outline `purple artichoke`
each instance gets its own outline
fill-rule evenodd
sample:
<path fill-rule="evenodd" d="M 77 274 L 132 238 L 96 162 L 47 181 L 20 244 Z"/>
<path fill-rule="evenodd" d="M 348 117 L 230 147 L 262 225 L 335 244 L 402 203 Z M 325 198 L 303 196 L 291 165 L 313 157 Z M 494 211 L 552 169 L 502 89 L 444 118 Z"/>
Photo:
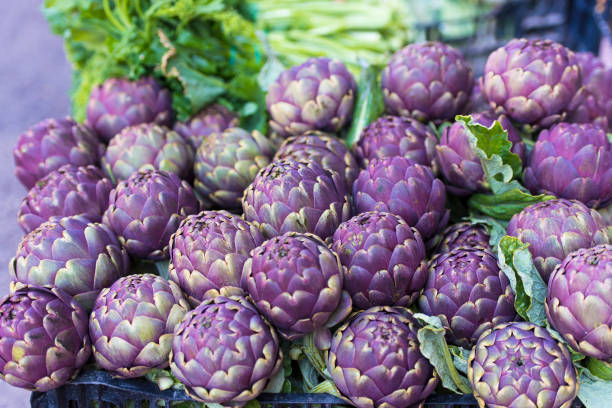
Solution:
<path fill-rule="evenodd" d="M 339 256 L 341 263 L 345 266 L 344 277 L 344 287 L 352 297 L 353 303 L 357 308 L 364 309 L 374 306 L 409 306 L 417 298 L 427 280 L 425 246 L 418 231 L 410 226 L 399 216 L 384 212 L 373 211 L 360 214 L 341 224 L 334 234 L 332 248 Z"/>
<path fill-rule="evenodd" d="M 131 255 L 138 258 L 146 258 L 152 260 L 159 260 L 168 257 L 168 246 L 171 235 L 176 231 L 181 221 L 188 215 L 197 213 L 199 209 L 199 204 L 191 188 L 185 181 L 181 181 L 175 174 L 156 170 L 152 170 L 136 173 L 120 183 L 110 194 L 109 205 L 103 217 L 103 222 L 111 228 L 117 235 L 122 244 Z"/>
<path fill-rule="evenodd" d="M 473 89 L 467 106 L 464 113 L 469 114 L 477 112 L 489 111 L 490 107 L 483 91 L 484 83 L 484 78 L 480 75 L 475 81 Z"/>
<path fill-rule="evenodd" d="M 82 216 L 62 217 L 53 217 L 25 236 L 18 247 L 15 258 L 10 261 L 11 289 L 30 284 L 38 286 L 48 285 L 61 289 L 77 300 L 89 313 L 100 290 L 109 286 L 120 277 L 128 273 L 130 260 L 113 232 L 103 224 L 94 223 Z"/>
<path fill-rule="evenodd" d="M 187 179 L 191 177 L 193 168 L 194 152 L 190 145 L 177 133 L 167 128 L 154 124 L 146 123 L 138 125 L 127 127 L 111 139 L 102 161 L 102 166 L 108 175 L 118 180 L 124 180 L 134 173 L 146 170 L 162 170 L 177 174 L 180 178 Z"/>
<path fill-rule="evenodd" d="M 437 161 L 441 172 L 447 182 L 447 189 L 452 193 L 458 195 L 468 195 L 477 191 L 485 191 L 489 189 L 480 159 L 473 150 L 463 122 L 456 122 L 443 130 L 439 145 L 436 147 Z M 486 112 L 473 114 L 472 118 L 474 122 L 486 127 L 491 127 L 497 120 L 508 133 L 508 139 L 512 144 L 511 152 L 517 154 L 524 162 L 526 157 L 526 146 L 522 141 L 520 134 L 505 115 L 496 116 Z"/>
<path fill-rule="evenodd" d="M 612 102 L 610 101 L 612 94 L 612 72 L 606 68 L 602 61 L 590 52 L 575 53 L 575 55 L 581 69 L 583 89 L 574 96 L 568 116 L 568 122 L 577 123 L 593 123 L 605 130 L 612 124 Z"/>
<path fill-rule="evenodd" d="M 474 395 L 480 407 L 507 407 L 570 408 L 578 392 L 578 382 L 576 370 L 573 366 L 570 354 L 565 345 L 556 341 L 546 329 L 529 322 L 514 322 L 500 325 L 482 335 L 471 352 L 468 362 L 468 378 L 474 391 Z"/>
<path fill-rule="evenodd" d="M 101 139 L 108 141 L 126 127 L 146 123 L 154 123 L 167 126 L 171 125 L 173 119 L 172 100 L 169 91 L 163 88 L 151 77 L 145 77 L 132 81 L 122 78 L 108 78 L 104 83 L 93 88 L 87 107 L 87 116 L 86 123 L 94 129 Z"/>
<path fill-rule="evenodd" d="M 129 275 L 118 280 L 109 288 L 104 289 L 99 295 L 89 321 L 89 327 L 95 360 L 102 368 L 121 378 L 131 378 L 143 376 L 153 368 L 168 368 L 174 330 L 181 321 L 190 307 L 175 282 L 168 282 L 164 278 L 150 274 L 141 275 Z"/>
<path fill-rule="evenodd" d="M 298 136 L 293 136 L 286 139 L 281 145 L 275 156 L 275 160 L 287 159 L 299 161 L 314 162 L 320 165 L 323 169 L 336 174 L 343 179 L 349 190 L 359 173 L 359 167 L 355 158 L 343 141 L 332 135 L 321 132 L 314 131 Z"/>
<path fill-rule="evenodd" d="M 474 81 L 472 70 L 459 51 L 448 45 L 437 42 L 426 42 L 408 45 L 394 54 L 382 73 L 382 87 L 385 105 L 388 112 L 400 116 L 410 116 L 422 121 L 448 120 L 463 112 L 472 92 Z"/>
<path fill-rule="evenodd" d="M 87 315 L 77 302 L 60 290 L 53 288 L 26 286 L 0 299 L 0 378 L 12 385 L 34 391 L 45 392 L 63 385 L 74 377 L 90 357 L 91 349 L 87 325 L 88 319 Z"/>
<path fill-rule="evenodd" d="M 227 129 L 238 125 L 238 118 L 234 113 L 228 110 L 224 105 L 214 104 L 203 109 L 195 115 L 185 122 L 176 122 L 173 129 L 182 136 L 185 140 L 189 142 L 194 151 L 198 148 L 204 139 L 212 133 L 220 133 Z"/>
<path fill-rule="evenodd" d="M 559 121 L 563 120 L 572 99 L 582 86 L 580 67 L 574 53 L 558 43 L 548 40 L 514 39 L 490 54 L 485 65 L 484 84 L 483 90 L 491 106 L 499 113 L 505 113 L 516 122 L 546 128 Z"/>
<path fill-rule="evenodd" d="M 184 219 L 170 241 L 170 256 L 169 277 L 181 287 L 191 304 L 195 306 L 205 299 L 218 296 L 223 288 L 232 287 L 241 288 L 241 279 L 244 262 L 250 257 L 250 251 L 262 244 L 265 240 L 262 234 L 255 226 L 236 215 L 223 211 L 205 211 L 195 215 L 190 215 Z"/>
<path fill-rule="evenodd" d="M 544 130 L 540 133 L 537 141 L 530 155 L 529 162 L 524 174 L 525 185 L 534 193 L 540 193 L 551 194 L 561 198 L 576 199 L 593 208 L 606 205 L 612 201 L 612 144 L 603 129 L 591 124 L 575 124 L 561 123 L 548 130 Z"/>
<path fill-rule="evenodd" d="M 207 403 L 217 403 L 226 406 L 242 406 L 259 395 L 266 387 L 270 380 L 281 367 L 283 356 L 276 333 L 269 323 L 262 318 L 254 307 L 243 298 L 219 296 L 202 302 L 197 308 L 188 313 L 176 329 L 170 359 L 171 370 L 174 376 L 183 383 L 188 394 L 194 399 Z"/>
<path fill-rule="evenodd" d="M 65 165 L 49 174 L 37 182 L 21 203 L 18 216 L 19 224 L 26 233 L 32 231 L 52 216 L 63 216 L 82 215 L 94 222 L 99 222 L 108 205 L 109 194 L 113 187 L 112 182 L 104 176 L 102 172 L 95 166 L 77 167 L 70 165 Z"/>
<path fill-rule="evenodd" d="M 516 317 L 514 306 L 514 294 L 506 276 L 500 268 L 494 255 L 490 250 L 480 247 L 459 247 L 448 252 L 434 256 L 428 266 L 428 280 L 422 295 L 419 299 L 419 308 L 425 314 L 439 317 L 447 332 L 447 339 L 454 345 L 470 348 L 482 333 L 498 324 L 513 321 Z"/>
<path fill-rule="evenodd" d="M 199 193 L 207 208 L 239 209 L 241 205 L 241 199 L 244 191 L 253 181 L 258 171 L 269 164 L 275 152 L 275 148 L 271 141 L 257 131 L 251 133 L 239 128 L 230 128 L 221 133 L 213 133 L 205 138 L 197 151 L 194 168 L 195 174 L 194 188 Z"/>
<path fill-rule="evenodd" d="M 357 213 L 374 210 L 393 213 L 402 217 L 410 226 L 414 226 L 420 232 L 424 239 L 428 239 L 446 226 L 449 218 L 449 211 L 445 208 L 446 200 L 446 191 L 443 183 L 434 177 L 430 168 L 416 163 L 404 157 L 397 156 L 391 158 L 371 160 L 366 169 L 362 170 L 353 187 L 353 196 L 355 209 Z"/>
<path fill-rule="evenodd" d="M 591 357 L 612 363 L 612 245 L 598 245 L 591 248 L 583 248 L 569 254 L 555 269 L 550 277 L 546 302 L 546 313 L 551 324 L 558 331 L 574 350 Z"/>
<path fill-rule="evenodd" d="M 356 95 L 356 84 L 354 78 L 341 61 L 324 58 L 311 58 L 301 65 L 292 67 L 282 73 L 270 87 L 266 97 L 266 104 L 271 118 L 270 123 L 272 130 L 283 136 L 294 135 L 299 135 L 311 130 L 320 130 L 334 133 L 340 131 L 344 125 L 350 122 Z"/>
<path fill-rule="evenodd" d="M 104 146 L 90 129 L 76 122 L 68 117 L 60 119 L 47 119 L 38 123 L 19 136 L 16 146 L 13 151 L 13 155 L 16 168 L 15 173 L 17 177 L 25 187 L 29 189 L 33 187 L 35 183 L 46 175 L 66 164 L 78 166 L 96 165 L 104 152 Z"/>
<path fill-rule="evenodd" d="M 412 118 L 393 116 L 384 116 L 379 118 L 364 129 L 355 149 L 356 155 L 361 165 L 366 167 L 371 159 L 382 159 L 390 157 L 401 156 L 408 158 L 419 164 L 429 166 L 436 172 L 435 150 L 438 140 L 432 129 Z"/>
<path fill-rule="evenodd" d="M 570 253 L 581 248 L 589 248 L 599 244 L 611 243 L 612 238 L 608 234 L 606 226 L 600 214 L 579 202 L 562 199 L 556 199 L 530 205 L 518 214 L 514 215 L 508 225 L 507 234 L 519 238 L 522 242 L 527 244 L 537 270 L 546 283 L 556 265 L 560 263 Z"/>
<path fill-rule="evenodd" d="M 459 247 L 465 247 L 470 248 L 480 246 L 478 247 L 489 248 L 490 237 L 485 227 L 481 224 L 476 224 L 469 222 L 461 222 L 449 226 L 443 231 L 441 233 L 435 243 L 433 253 L 445 253 Z"/>
<path fill-rule="evenodd" d="M 244 265 L 243 273 L 244 285 L 258 310 L 272 323 L 287 340 L 295 340 L 313 332 L 319 348 L 329 348 L 329 328 L 341 322 L 351 311 L 352 304 L 349 295 L 343 291 L 343 269 L 337 254 L 331 251 L 321 239 L 311 234 L 303 234 L 290 232 L 266 241 L 251 252 L 251 256 Z"/>
<path fill-rule="evenodd" d="M 438 382 L 438 376 L 427 359 L 421 354 L 417 337 L 418 323 L 408 309 L 397 307 L 375 307 L 366 311 L 358 313 L 337 330 L 332 340 L 332 344 L 327 363 L 328 370 L 337 388 L 352 404 L 359 408 L 386 407 L 390 408 L 421 407 L 428 396 L 433 393 Z"/>
<path fill-rule="evenodd" d="M 351 215 L 349 199 L 344 183 L 335 180 L 334 176 L 316 163 L 306 163 L 290 160 L 281 160 L 272 162 L 258 173 L 254 181 L 246 190 L 242 201 L 245 219 L 260 227 L 268 238 L 291 231 L 313 233 L 324 239 L 332 235 L 340 223 L 349 219 Z"/>

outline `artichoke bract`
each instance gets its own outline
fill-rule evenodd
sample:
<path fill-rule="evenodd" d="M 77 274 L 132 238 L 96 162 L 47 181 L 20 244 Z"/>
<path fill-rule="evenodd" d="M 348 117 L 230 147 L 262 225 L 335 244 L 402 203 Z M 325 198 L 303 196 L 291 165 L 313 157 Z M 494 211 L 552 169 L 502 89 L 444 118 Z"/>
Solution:
<path fill-rule="evenodd" d="M 266 98 L 266 103 L 270 117 L 270 127 L 279 134 L 285 136 L 302 134 L 311 130 L 320 130 L 335 133 L 341 130 L 345 124 L 350 122 L 356 97 L 356 84 L 352 75 L 341 61 L 327 58 L 311 58 L 299 66 L 295 66 L 281 73 L 274 83 L 270 85 Z"/>
<path fill-rule="evenodd" d="M 477 191 L 486 192 L 489 188 L 480 159 L 473 150 L 463 122 L 456 122 L 443 130 L 439 145 L 436 148 L 437 161 L 442 175 L 447 182 L 447 190 L 456 195 L 465 196 Z M 508 133 L 508 139 L 512 144 L 511 152 L 519 156 L 523 162 L 526 158 L 526 146 L 519 133 L 505 115 L 496 116 L 487 112 L 472 114 L 472 121 L 486 127 L 492 126 L 497 120 Z"/>
<path fill-rule="evenodd" d="M 612 237 L 609 236 L 605 222 L 597 211 L 590 209 L 580 202 L 561 199 L 556 199 L 530 205 L 519 213 L 514 215 L 508 225 L 507 234 L 519 238 L 522 242 L 527 244 L 537 270 L 546 283 L 556 265 L 572 252 L 581 248 L 589 248 L 599 244 L 606 244 L 611 242 Z"/>
<path fill-rule="evenodd" d="M 33 187 L 35 183 L 46 175 L 66 164 L 78 166 L 96 165 L 99 161 L 104 152 L 104 146 L 90 129 L 76 122 L 70 117 L 54 119 L 46 119 L 38 123 L 20 135 L 13 151 L 15 166 L 15 174 L 24 186 L 29 189 Z"/>
<path fill-rule="evenodd" d="M 421 121 L 431 121 L 452 119 L 458 114 L 462 113 L 469 100 L 474 84 L 473 72 L 460 51 L 448 45 L 438 42 L 426 42 L 408 45 L 394 54 L 382 73 L 382 87 L 385 105 L 388 112 L 395 115 L 413 117 Z"/>
<path fill-rule="evenodd" d="M 375 210 L 393 213 L 402 217 L 410 226 L 414 226 L 420 232 L 424 239 L 430 238 L 446 226 L 449 218 L 449 211 L 445 208 L 446 200 L 446 190 L 444 185 L 439 179 L 435 178 L 430 168 L 403 157 L 397 156 L 391 158 L 371 160 L 369 164 L 360 174 L 353 186 L 353 194 L 354 206 L 357 213 Z"/>
<path fill-rule="evenodd" d="M 349 197 L 343 182 L 314 162 L 308 163 L 291 160 L 277 160 L 260 170 L 252 184 L 245 190 L 242 202 L 245 220 L 252 222 L 260 228 L 268 238 L 283 234 L 290 231 L 314 233 L 324 239 L 332 235 L 340 223 L 349 219 L 351 215 Z"/>
<path fill-rule="evenodd" d="M 361 309 L 366 309 L 373 306 L 409 306 L 417 297 L 427 281 L 425 246 L 420 235 L 416 229 L 412 228 L 399 216 L 384 212 L 372 211 L 360 214 L 341 224 L 334 234 L 332 248 L 339 256 L 341 263 L 346 268 L 344 274 L 344 287 L 352 297 L 354 306 Z"/>
<path fill-rule="evenodd" d="M 433 253 L 445 253 L 459 247 L 465 247 L 469 248 L 478 246 L 486 248 L 489 248 L 490 237 L 485 227 L 481 224 L 476 224 L 469 222 L 462 222 L 451 225 L 441 232 L 433 250 Z"/>
<path fill-rule="evenodd" d="M 63 385 L 75 376 L 91 355 L 91 347 L 88 335 L 87 315 L 77 302 L 60 290 L 33 286 L 25 286 L 0 299 L 0 378 L 12 385 L 34 391 L 45 392 Z"/>
<path fill-rule="evenodd" d="M 585 355 L 611 363 L 612 359 L 612 301 L 611 297 L 612 289 L 612 245 L 599 245 L 591 248 L 583 248 L 569 254 L 554 270 L 549 281 L 546 302 L 546 312 L 550 323 L 563 337 L 573 349 Z"/>
<path fill-rule="evenodd" d="M 482 334 L 469 356 L 468 365 L 468 378 L 474 391 L 474 395 L 480 408 L 489 407 L 554 408 L 570 408 L 578 392 L 578 379 L 569 351 L 563 344 L 556 341 L 546 329 L 529 322 L 514 322 L 500 325 Z"/>
<path fill-rule="evenodd" d="M 230 128 L 220 133 L 213 133 L 206 137 L 198 149 L 196 155 L 194 168 L 195 176 L 194 186 L 207 208 L 239 209 L 241 205 L 241 199 L 244 191 L 253 181 L 258 171 L 269 164 L 275 152 L 275 148 L 270 140 L 257 131 L 250 133 L 240 128 Z"/>
<path fill-rule="evenodd" d="M 280 236 L 272 238 L 253 250 L 249 259 L 245 262 L 243 272 L 244 285 L 257 308 L 287 340 L 295 340 L 312 333 L 319 348 L 329 348 L 330 334 L 328 329 L 344 320 L 351 311 L 352 305 L 350 297 L 343 289 L 343 271 L 337 254 L 329 249 L 321 239 L 311 234 L 303 234 L 290 232 Z"/>
<path fill-rule="evenodd" d="M 360 163 L 364 167 L 368 165 L 369 161 L 376 158 L 380 159 L 397 156 L 401 156 L 411 159 L 417 163 L 429 166 L 436 171 L 435 152 L 435 147 L 438 143 L 438 139 L 432 129 L 413 118 L 394 116 L 384 116 L 379 118 L 365 128 L 355 148 L 356 155 Z"/>
<path fill-rule="evenodd" d="M 169 278 L 178 284 L 188 298 L 191 304 L 195 306 L 205 299 L 220 295 L 223 288 L 242 288 L 241 281 L 243 266 L 249 257 L 250 252 L 265 241 L 261 232 L 252 224 L 237 216 L 224 211 L 204 211 L 196 215 L 190 215 L 184 219 L 170 241 L 170 255 Z"/>
<path fill-rule="evenodd" d="M 582 85 L 580 67 L 574 53 L 558 43 L 548 40 L 513 39 L 504 46 L 499 48 L 490 54 L 485 65 L 483 90 L 490 105 L 496 112 L 507 114 L 511 119 L 520 123 L 545 128 L 564 119 L 571 101 Z"/>
<path fill-rule="evenodd" d="M 561 198 L 578 200 L 593 208 L 606 205 L 612 201 L 612 145 L 605 131 L 599 127 L 591 124 L 576 124 L 560 123 L 548 130 L 541 131 L 537 141 L 531 152 L 528 165 L 525 169 L 524 176 L 525 185 L 534 193 L 542 193 L 551 194 Z"/>
<path fill-rule="evenodd" d="M 335 173 L 344 180 L 349 189 L 357 177 L 360 169 L 354 156 L 342 140 L 330 134 L 326 134 L 322 132 L 312 131 L 302 135 L 289 137 L 282 143 L 274 158 L 275 160 L 288 159 L 309 162 L 314 162 L 320 165 L 324 169 L 330 172 Z"/>
<path fill-rule="evenodd" d="M 78 167 L 66 165 L 49 174 L 37 182 L 22 201 L 19 209 L 18 218 L 19 224 L 26 233 L 32 231 L 52 216 L 62 216 L 82 215 L 94 222 L 100 221 L 103 213 L 107 209 L 109 194 L 113 187 L 112 182 L 104 176 L 100 169 L 94 166 Z"/>
<path fill-rule="evenodd" d="M 117 235 L 120 241 L 129 254 L 137 258 L 146 258 L 152 260 L 158 260 L 167 258 L 169 241 L 171 236 L 177 229 L 181 221 L 187 216 L 198 212 L 199 204 L 190 186 L 173 173 L 152 170 L 136 173 L 120 183 L 110 194 L 109 205 L 103 216 L 103 223 L 109 226 Z"/>
<path fill-rule="evenodd" d="M 447 332 L 447 338 L 450 343 L 461 347 L 470 348 L 482 333 L 501 323 L 513 321 L 516 317 L 514 306 L 514 294 L 506 276 L 500 268 L 494 255 L 490 250 L 478 247 L 459 247 L 447 252 L 433 257 L 428 266 L 428 279 L 422 295 L 419 299 L 419 308 L 425 314 L 439 317 Z"/>
<path fill-rule="evenodd" d="M 182 138 L 179 134 L 165 127 L 149 123 L 126 127 L 111 139 L 102 161 L 102 167 L 107 174 L 117 180 L 124 180 L 134 173 L 146 170 L 162 170 L 173 173 L 184 179 L 190 178 L 193 170 L 194 152 L 189 143 Z"/>
<path fill-rule="evenodd" d="M 230 111 L 225 106 L 218 104 L 213 104 L 203 109 L 185 122 L 176 122 L 173 129 L 189 142 L 191 146 L 195 151 L 206 137 L 213 133 L 220 133 L 227 129 L 238 125 L 238 119 L 236 115 Z"/>
<path fill-rule="evenodd" d="M 104 83 L 93 88 L 88 102 L 86 123 L 94 129 L 101 139 L 108 141 L 126 127 L 144 123 L 153 123 L 170 126 L 173 119 L 172 100 L 170 92 L 163 88 L 151 77 L 144 77 L 134 81 L 122 78 L 108 78 Z"/>
<path fill-rule="evenodd" d="M 258 396 L 281 367 L 283 355 L 276 332 L 269 324 L 246 299 L 239 297 L 226 297 L 221 296 L 203 301 L 197 308 L 187 314 L 175 330 L 170 360 L 170 364 L 173 375 L 184 384 L 188 395 L 197 400 L 207 403 L 217 403 L 227 406 L 241 406 Z"/>
<path fill-rule="evenodd" d="M 94 357 L 99 366 L 120 378 L 133 378 L 142 376 L 154 368 L 168 368 L 174 330 L 181 321 L 190 307 L 175 282 L 168 282 L 164 278 L 150 274 L 138 274 L 124 277 L 116 281 L 112 286 L 101 291 L 97 299 L 89 321 L 89 327 Z"/>
<path fill-rule="evenodd" d="M 582 52 L 575 54 L 581 69 L 583 87 L 582 92 L 577 93 L 572 101 L 570 112 L 568 112 L 568 122 L 577 123 L 595 123 L 603 129 L 607 129 L 609 125 L 612 125 L 612 71 L 606 68 L 602 61 L 590 52 Z"/>
<path fill-rule="evenodd" d="M 475 81 L 474 85 L 469 101 L 465 110 L 465 113 L 468 114 L 478 112 L 489 111 L 490 107 L 483 91 L 484 83 L 484 78 L 480 75 Z"/>
<path fill-rule="evenodd" d="M 433 393 L 438 382 L 438 377 L 428 360 L 421 354 L 417 337 L 418 323 L 407 308 L 382 306 L 372 308 L 355 315 L 335 332 L 328 357 L 327 366 L 336 387 L 354 405 L 359 408 L 386 407 L 391 408 L 420 407 L 428 396 Z"/>
<path fill-rule="evenodd" d="M 63 290 L 81 304 L 86 311 L 90 312 L 100 290 L 111 285 L 116 280 L 129 272 L 129 259 L 114 233 L 105 225 L 91 222 L 83 216 L 73 216 L 71 217 L 53 217 L 25 236 L 19 245 L 15 257 L 10 261 L 11 290 L 27 284 L 40 286 L 49 285 Z"/>

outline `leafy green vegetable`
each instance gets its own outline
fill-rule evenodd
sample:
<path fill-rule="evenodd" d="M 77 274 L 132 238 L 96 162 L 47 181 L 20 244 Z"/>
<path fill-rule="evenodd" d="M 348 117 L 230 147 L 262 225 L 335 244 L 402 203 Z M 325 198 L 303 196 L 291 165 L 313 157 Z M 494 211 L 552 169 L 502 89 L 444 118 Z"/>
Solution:
<path fill-rule="evenodd" d="M 423 323 L 423 327 L 419 329 L 417 336 L 419 341 L 421 353 L 428 359 L 433 366 L 440 377 L 443 386 L 450 391 L 460 394 L 470 394 L 472 390 L 467 378 L 458 371 L 454 364 L 454 357 L 464 354 L 455 350 L 451 355 L 451 350 L 447 344 L 445 338 L 445 330 L 439 318 L 434 316 L 428 316 L 417 312 L 414 316 Z M 461 368 L 461 361 L 458 360 Z"/>
<path fill-rule="evenodd" d="M 537 202 L 548 200 L 555 197 L 547 195 L 531 195 L 525 187 L 521 185 L 517 179 L 522 171 L 522 165 L 519 156 L 511 152 L 512 143 L 508 139 L 508 135 L 499 122 L 495 121 L 492 126 L 488 128 L 473 121 L 471 117 L 458 115 L 455 120 L 463 122 L 473 150 L 480 160 L 484 171 L 487 185 L 491 189 L 491 194 L 474 194 L 469 200 L 469 206 L 485 214 L 498 219 L 507 220 L 527 206 Z"/>
<path fill-rule="evenodd" d="M 246 126 L 261 129 L 265 126 L 265 114 L 264 95 L 257 82 L 257 76 L 264 62 L 246 1 L 242 0 L 45 0 L 43 11 L 54 32 L 63 36 L 68 57 L 74 68 L 72 97 L 73 115 L 79 120 L 84 119 L 87 101 L 92 88 L 112 76 L 136 78 L 146 75 L 153 75 L 172 91 L 174 107 L 179 119 L 184 119 L 212 102 L 219 101 L 240 114 Z"/>
<path fill-rule="evenodd" d="M 544 305 L 547 291 L 547 287 L 535 267 L 533 263 L 531 255 L 528 249 L 528 244 L 524 244 L 520 239 L 509 236 L 505 236 L 499 241 L 498 252 L 498 261 L 501 268 L 508 278 L 511 286 L 515 294 L 515 308 L 518 314 L 524 319 L 535 323 L 542 326 L 546 325 L 546 317 Z"/>

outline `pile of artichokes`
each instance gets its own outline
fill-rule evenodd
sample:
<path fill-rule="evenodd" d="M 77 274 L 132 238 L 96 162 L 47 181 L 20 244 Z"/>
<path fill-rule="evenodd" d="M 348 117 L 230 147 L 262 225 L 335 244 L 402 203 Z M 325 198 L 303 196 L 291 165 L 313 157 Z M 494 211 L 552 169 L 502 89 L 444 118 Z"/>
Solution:
<path fill-rule="evenodd" d="M 6 383 L 41 392 L 62 386 L 85 367 L 98 367 L 120 378 L 165 378 L 200 402 L 242 407 L 263 392 L 331 392 L 358 408 L 420 406 L 433 392 L 472 392 L 481 407 L 568 408 L 578 394 L 586 371 L 589 383 L 612 379 L 612 144 L 606 133 L 612 120 L 603 84 L 612 74 L 591 54 L 577 54 L 552 41 L 515 39 L 488 56 L 483 77 L 476 80 L 462 53 L 448 45 L 434 42 L 408 45 L 392 56 L 376 88 L 387 112 L 364 125 L 354 146 L 343 139 L 353 118 L 359 119 L 370 106 L 358 102 L 368 96 L 341 61 L 316 57 L 283 72 L 268 90 L 269 134 L 241 129 L 238 115 L 215 103 L 185 122 L 175 122 L 169 92 L 148 77 L 133 81 L 115 77 L 93 89 L 83 125 L 70 118 L 45 120 L 22 133 L 14 150 L 17 177 L 29 190 L 18 212 L 25 235 L 10 265 L 11 293 L 0 301 L 0 374 Z"/>

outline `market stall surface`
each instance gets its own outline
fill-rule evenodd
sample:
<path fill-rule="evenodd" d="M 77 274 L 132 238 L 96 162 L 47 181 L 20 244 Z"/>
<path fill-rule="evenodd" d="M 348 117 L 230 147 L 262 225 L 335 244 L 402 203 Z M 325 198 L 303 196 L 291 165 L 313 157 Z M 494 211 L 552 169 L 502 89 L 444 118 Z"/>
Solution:
<path fill-rule="evenodd" d="M 19 204 L 26 191 L 14 176 L 14 166 L 12 156 L 12 149 L 20 132 L 29 126 L 47 117 L 63 116 L 69 113 L 70 67 L 64 56 L 61 38 L 53 35 L 40 11 L 41 0 L 23 0 L 2 3 L 3 21 L 0 25 L 0 104 L 0 188 L 2 194 L 0 212 L 0 264 L 4 266 L 3 271 L 0 275 L 0 296 L 7 293 L 9 280 L 7 266 L 14 253 L 23 233 L 15 222 Z M 29 393 L 0 381 L 0 408 L 23 408 L 29 405 Z"/>

